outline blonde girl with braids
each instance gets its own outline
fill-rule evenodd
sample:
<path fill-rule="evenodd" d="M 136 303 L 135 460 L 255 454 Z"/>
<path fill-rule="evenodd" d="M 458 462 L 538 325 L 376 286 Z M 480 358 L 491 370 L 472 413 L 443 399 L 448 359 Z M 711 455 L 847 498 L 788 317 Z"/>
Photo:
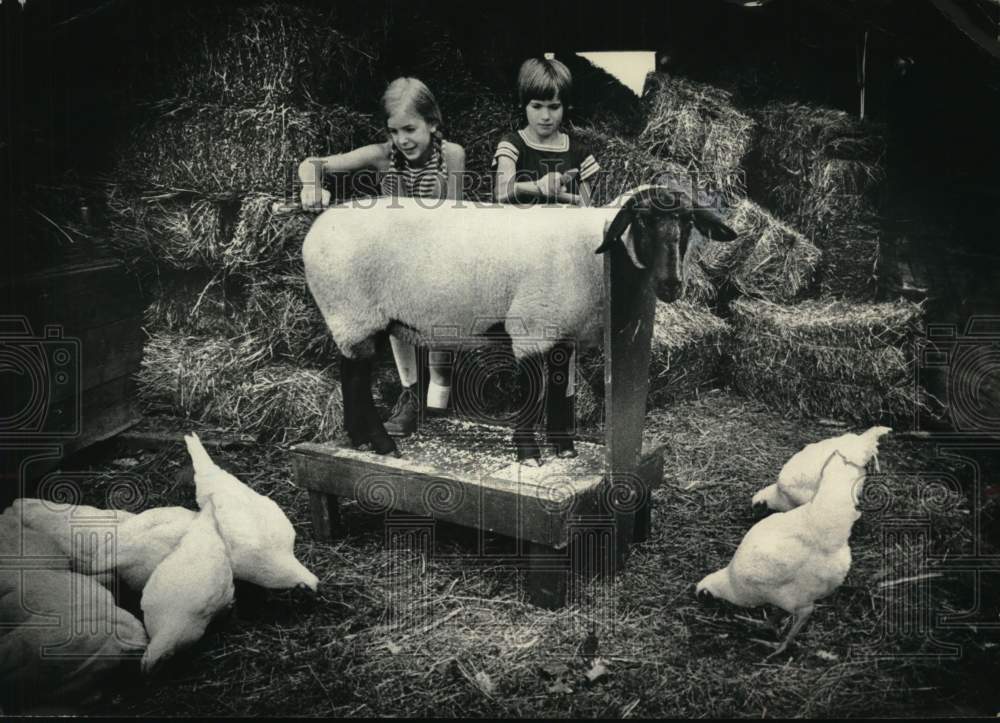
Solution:
<path fill-rule="evenodd" d="M 462 147 L 443 139 L 441 113 L 432 93 L 423 82 L 415 78 L 402 77 L 390 82 L 383 96 L 382 101 L 389 138 L 386 142 L 369 145 L 344 153 L 306 159 L 299 165 L 299 176 L 302 183 L 301 202 L 304 209 L 319 210 L 330 204 L 330 193 L 323 188 L 323 177 L 329 173 L 375 170 L 380 174 L 381 195 L 461 200 L 465 153 Z M 415 431 L 419 408 L 415 389 L 418 378 L 416 348 L 390 335 L 390 342 L 403 390 L 385 427 L 389 435 L 405 437 Z M 428 408 L 445 409 L 450 396 L 450 375 L 447 367 L 437 365 L 432 362 L 430 366 L 431 378 L 427 402 Z"/>

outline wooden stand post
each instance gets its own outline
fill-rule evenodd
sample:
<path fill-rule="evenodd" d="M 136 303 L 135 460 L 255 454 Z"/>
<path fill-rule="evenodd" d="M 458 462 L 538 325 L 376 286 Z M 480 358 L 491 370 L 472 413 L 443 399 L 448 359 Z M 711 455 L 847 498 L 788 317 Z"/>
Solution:
<path fill-rule="evenodd" d="M 652 288 L 647 284 L 637 285 L 628 283 L 631 261 L 620 246 L 605 254 L 604 279 L 607 302 L 605 316 L 606 464 L 605 477 L 608 488 L 607 501 L 618 526 L 615 560 L 619 565 L 623 563 L 629 544 L 644 539 L 649 535 L 649 474 L 655 471 L 656 464 L 653 460 L 640 468 L 642 445 L 642 432 L 649 385 L 648 373 L 652 330 L 656 300 Z M 662 459 L 659 468 L 662 475 Z"/>

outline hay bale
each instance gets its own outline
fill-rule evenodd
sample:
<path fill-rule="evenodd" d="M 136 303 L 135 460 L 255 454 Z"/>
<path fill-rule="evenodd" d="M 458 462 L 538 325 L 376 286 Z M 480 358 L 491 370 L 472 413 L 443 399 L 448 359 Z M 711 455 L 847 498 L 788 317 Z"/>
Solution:
<path fill-rule="evenodd" d="M 821 257 L 819 249 L 800 233 L 777 219 L 752 201 L 742 200 L 727 216 L 727 221 L 741 237 L 732 243 L 744 245 L 746 252 L 742 257 L 738 254 L 738 246 L 731 249 L 724 248 L 726 244 L 709 242 L 707 252 L 702 255 L 711 269 L 729 268 L 728 277 L 737 289 L 746 295 L 771 301 L 790 301 L 803 293 L 810 285 Z"/>
<path fill-rule="evenodd" d="M 599 178 L 591 180 L 593 200 L 596 205 L 605 205 L 619 196 L 624 192 L 641 185 L 665 181 L 686 187 L 691 179 L 687 169 L 682 165 L 647 152 L 636 141 L 620 136 L 606 125 L 588 126 L 575 126 L 570 126 L 570 133 L 590 147 L 601 168 Z"/>
<path fill-rule="evenodd" d="M 522 126 L 523 116 L 513 104 L 481 84 L 470 79 L 459 91 L 443 91 L 440 101 L 444 123 L 445 138 L 463 146 L 466 153 L 467 190 L 464 194 L 468 199 L 486 201 L 494 199 L 492 159 L 501 136 Z"/>
<path fill-rule="evenodd" d="M 207 198 L 171 195 L 144 197 L 116 186 L 110 188 L 105 200 L 108 213 L 109 243 L 128 263 L 141 266 L 153 266 L 182 271 L 216 266 L 229 234 L 234 203 Z"/>
<path fill-rule="evenodd" d="M 145 310 L 145 326 L 148 333 L 170 332 L 186 335 L 211 336 L 230 340 L 252 356 L 267 361 L 327 365 L 336 360 L 337 348 L 301 275 L 285 275 L 241 283 L 215 275 L 201 274 L 163 276 L 154 290 L 152 300 Z"/>
<path fill-rule="evenodd" d="M 731 351 L 730 381 L 735 389 L 784 411 L 807 416 L 846 419 L 858 424 L 872 424 L 881 420 L 905 425 L 923 401 L 914 395 L 914 343 L 922 331 L 922 308 L 911 303 L 857 304 L 834 300 L 812 300 L 790 307 L 757 300 L 736 300 L 731 306 L 735 331 Z"/>
<path fill-rule="evenodd" d="M 658 408 L 695 395 L 706 387 L 717 384 L 720 377 L 723 351 L 728 347 L 731 330 L 726 323 L 702 306 L 682 300 L 670 303 L 657 302 L 652 335 L 647 409 Z M 600 425 L 603 413 L 603 399 L 596 398 L 588 380 L 603 379 L 605 358 L 602 351 L 582 356 L 578 363 L 577 388 L 577 419 L 582 427 Z"/>
<path fill-rule="evenodd" d="M 212 103 L 246 105 L 261 102 L 279 103 L 312 100 L 322 103 L 348 103 L 373 94 L 375 50 L 359 38 L 349 37 L 335 28 L 337 10 L 334 6 L 294 2 L 257 2 L 247 4 L 179 3 L 158 13 L 155 22 L 161 23 L 166 30 L 146 47 L 146 60 L 136 68 L 136 91 L 143 97 L 186 97 Z"/>
<path fill-rule="evenodd" d="M 711 257 L 714 253 L 709 247 L 710 242 L 703 242 L 701 246 L 695 246 L 684 259 L 684 283 L 682 297 L 685 301 L 701 306 L 711 305 L 718 297 L 717 281 L 713 281 L 705 267 L 711 264 Z M 692 234 L 698 233 L 692 230 Z"/>
<path fill-rule="evenodd" d="M 177 270 L 207 269 L 213 273 L 257 273 L 263 270 L 274 272 L 301 270 L 301 248 L 304 238 L 316 216 L 305 212 L 274 214 L 271 206 L 281 198 L 269 194 L 249 193 L 241 199 L 220 201 L 189 194 L 142 197 L 116 187 L 109 194 L 107 200 L 112 244 L 120 254 L 132 263 Z"/>
<path fill-rule="evenodd" d="M 219 259 L 224 269 L 246 271 L 266 269 L 301 269 L 301 250 L 304 239 L 317 215 L 307 212 L 296 212 L 277 214 L 272 212 L 273 205 L 282 200 L 273 195 L 253 193 L 242 198 L 231 240 L 224 248 Z"/>
<path fill-rule="evenodd" d="M 869 185 L 864 179 L 880 180 L 885 174 L 881 164 L 887 151 L 883 127 L 860 121 L 844 111 L 794 102 L 773 102 L 752 113 L 758 127 L 754 145 L 768 167 L 760 170 L 782 173 L 782 178 L 793 175 L 800 181 L 811 177 L 814 183 L 833 183 L 833 188 L 865 188 Z M 855 163 L 835 163 L 833 169 L 823 169 L 815 176 L 816 170 L 831 160 L 848 161 Z"/>
<path fill-rule="evenodd" d="M 343 407 L 340 385 L 328 370 L 305 369 L 289 364 L 272 364 L 253 371 L 225 395 L 221 408 L 224 422 L 257 436 L 261 442 L 287 444 L 302 441 L 326 441 L 332 439 L 342 431 Z"/>
<path fill-rule="evenodd" d="M 641 147 L 649 153 L 674 161 L 703 175 L 729 203 L 746 194 L 741 165 L 749 149 L 754 120 L 734 107 L 731 93 L 720 88 L 656 72 L 648 77 L 643 100 L 645 107 L 646 123 L 638 138 Z"/>
<path fill-rule="evenodd" d="M 696 230 L 692 231 L 692 246 L 685 261 L 685 298 L 696 303 L 707 304 L 715 300 L 724 287 L 738 294 L 774 301 L 790 301 L 801 296 L 811 288 L 822 254 L 807 238 L 748 199 L 744 199 L 724 212 L 727 223 L 739 234 L 736 240 L 727 243 L 707 241 Z"/>
<path fill-rule="evenodd" d="M 157 277 L 151 292 L 152 299 L 144 310 L 144 327 L 148 333 L 171 332 L 198 335 L 231 336 L 234 330 L 232 319 L 235 296 L 232 284 L 228 284 L 220 275 L 202 272 L 167 274 Z"/>
<path fill-rule="evenodd" d="M 823 261 L 820 265 L 817 276 L 819 290 L 823 297 L 850 300 L 870 300 L 876 298 L 878 292 L 880 268 L 882 264 L 881 243 L 881 232 L 876 220 L 861 217 L 843 222 L 831 227 L 823 239 Z"/>
<path fill-rule="evenodd" d="M 337 347 L 301 275 L 284 275 L 276 278 L 264 279 L 250 284 L 245 300 L 235 321 L 248 342 L 267 349 L 269 358 L 276 360 L 284 359 L 297 363 L 315 362 L 323 365 L 333 363 L 337 358 Z"/>
<path fill-rule="evenodd" d="M 224 417 L 226 393 L 242 375 L 266 362 L 266 355 L 260 350 L 237 344 L 221 337 L 199 337 L 165 332 L 152 335 L 146 342 L 141 368 L 136 377 L 138 398 L 151 405 L 168 409 L 183 416 L 201 420 L 210 419 L 218 420 Z"/>
<path fill-rule="evenodd" d="M 727 324 L 704 308 L 686 301 L 669 303 L 657 303 L 651 347 L 649 407 L 658 407 L 692 396 L 705 387 L 717 383 L 724 345 L 731 333 Z"/>
<path fill-rule="evenodd" d="M 197 337 L 167 333 L 153 334 L 146 344 L 141 369 L 137 376 L 138 397 L 152 407 L 168 410 L 191 419 L 210 422 L 255 435 L 262 441 L 283 442 L 330 439 L 339 429 L 343 409 L 339 386 L 331 370 L 316 371 L 287 364 L 271 364 L 265 350 L 251 343 L 231 341 L 220 337 Z"/>
<path fill-rule="evenodd" d="M 115 172 L 119 182 L 139 189 L 200 194 L 206 196 L 239 197 L 252 190 L 290 197 L 297 188 L 297 165 L 306 157 L 351 149 L 363 142 L 370 142 L 376 134 L 369 116 L 340 106 L 322 106 L 310 102 L 298 107 L 270 103 L 236 106 L 213 104 L 197 105 L 187 99 L 163 101 L 155 106 L 157 117 L 134 127 L 127 141 L 117 154 Z"/>
<path fill-rule="evenodd" d="M 884 164 L 886 143 L 884 127 L 861 122 L 842 111 L 803 104 L 782 102 L 769 104 L 754 114 L 759 128 L 751 160 L 748 164 L 750 188 L 755 198 L 797 227 L 825 253 L 820 270 L 822 292 L 826 295 L 861 301 L 873 300 L 876 290 L 873 275 L 879 251 L 880 188 L 886 174 Z"/>

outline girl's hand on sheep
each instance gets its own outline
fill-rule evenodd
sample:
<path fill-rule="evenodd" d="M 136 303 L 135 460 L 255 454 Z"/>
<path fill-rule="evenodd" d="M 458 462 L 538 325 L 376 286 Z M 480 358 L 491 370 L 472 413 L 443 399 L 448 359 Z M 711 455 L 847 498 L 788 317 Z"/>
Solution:
<path fill-rule="evenodd" d="M 543 196 L 547 198 L 552 198 L 557 196 L 563 190 L 564 184 L 563 174 L 554 170 L 540 178 L 537 182 L 538 187 Z"/>
<path fill-rule="evenodd" d="M 302 189 L 300 196 L 301 203 L 303 210 L 311 210 L 315 211 L 323 209 L 330 205 L 331 195 L 328 190 L 311 186 L 307 186 Z"/>
<path fill-rule="evenodd" d="M 579 206 L 583 205 L 581 195 L 564 192 L 560 192 L 556 197 L 557 202 L 563 204 L 569 204 Z"/>

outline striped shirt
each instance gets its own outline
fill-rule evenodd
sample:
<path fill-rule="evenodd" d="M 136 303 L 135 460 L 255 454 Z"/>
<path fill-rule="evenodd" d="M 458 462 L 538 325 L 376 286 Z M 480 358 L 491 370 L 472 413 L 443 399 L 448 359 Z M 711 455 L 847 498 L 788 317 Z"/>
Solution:
<path fill-rule="evenodd" d="M 444 198 L 447 193 L 447 165 L 443 156 L 440 143 L 434 142 L 427 161 L 419 166 L 412 166 L 404 160 L 403 168 L 397 168 L 395 162 L 395 154 L 390 146 L 391 165 L 382 178 L 381 189 L 384 195 L 398 197 Z"/>
<path fill-rule="evenodd" d="M 579 182 L 589 180 L 600 171 L 600 167 L 589 149 L 577 140 L 560 131 L 558 138 L 548 144 L 539 144 L 528 140 L 524 130 L 508 133 L 503 136 L 498 144 L 491 166 L 496 169 L 500 158 L 508 158 L 515 163 L 515 176 L 517 181 L 536 181 L 547 173 L 554 171 L 565 173 L 571 170 L 579 170 L 579 175 L 568 184 L 566 190 L 571 193 L 579 193 Z"/>

